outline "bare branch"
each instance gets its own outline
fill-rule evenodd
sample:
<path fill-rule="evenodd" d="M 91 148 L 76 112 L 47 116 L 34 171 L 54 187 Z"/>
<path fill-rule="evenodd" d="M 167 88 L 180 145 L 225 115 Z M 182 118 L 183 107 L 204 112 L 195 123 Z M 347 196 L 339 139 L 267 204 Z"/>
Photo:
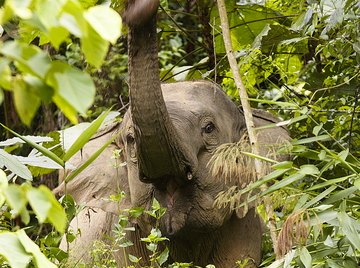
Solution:
<path fill-rule="evenodd" d="M 226 9 L 225 2 L 224 0 L 217 0 L 218 7 L 221 25 L 226 52 L 228 58 L 229 64 L 233 74 L 235 83 L 239 93 L 241 104 L 243 108 L 245 119 L 247 129 L 252 151 L 253 154 L 257 155 L 261 155 L 257 139 L 253 117 L 251 107 L 248 98 L 247 92 L 242 81 L 234 52 L 233 51 Z M 274 215 L 274 211 L 269 199 L 265 196 L 264 200 L 266 211 L 268 218 L 270 232 L 271 238 L 273 242 L 274 252 L 277 252 L 277 236 Z M 265 169 L 263 164 L 259 159 L 255 158 L 254 161 L 257 180 L 265 175 Z M 261 185 L 264 186 L 260 189 L 263 191 L 266 189 L 266 185 Z"/>

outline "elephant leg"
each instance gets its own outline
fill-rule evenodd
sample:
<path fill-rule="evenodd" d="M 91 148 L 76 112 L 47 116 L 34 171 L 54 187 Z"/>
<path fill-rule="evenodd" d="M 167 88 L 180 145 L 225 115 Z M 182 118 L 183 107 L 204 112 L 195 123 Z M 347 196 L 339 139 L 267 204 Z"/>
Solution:
<path fill-rule="evenodd" d="M 65 236 L 63 237 L 59 247 L 63 250 L 69 252 L 69 258 L 68 262 L 71 264 L 87 264 L 91 262 L 91 253 L 95 241 L 102 241 L 106 243 L 106 236 L 110 236 L 115 216 L 111 213 L 106 212 L 98 208 L 93 208 L 89 207 L 82 210 L 70 223 L 68 230 L 72 232 L 77 235 L 76 239 L 70 243 L 67 242 Z"/>

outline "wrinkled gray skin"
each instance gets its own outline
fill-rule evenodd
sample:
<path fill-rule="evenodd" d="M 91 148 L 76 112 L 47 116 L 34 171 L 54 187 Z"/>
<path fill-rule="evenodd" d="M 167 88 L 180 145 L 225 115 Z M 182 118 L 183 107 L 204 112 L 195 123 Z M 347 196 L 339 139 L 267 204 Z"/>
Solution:
<path fill-rule="evenodd" d="M 169 262 L 191 262 L 197 265 L 204 266 L 211 263 L 223 268 L 236 267 L 235 262 L 247 258 L 251 259 L 249 267 L 254 267 L 259 264 L 261 257 L 261 243 L 262 229 L 261 222 L 251 206 L 246 215 L 229 209 L 214 207 L 215 198 L 219 192 L 223 191 L 234 185 L 243 187 L 245 178 L 226 178 L 212 175 L 209 161 L 215 148 L 224 143 L 233 143 L 239 141 L 246 131 L 244 116 L 222 91 L 219 87 L 210 82 L 204 81 L 185 82 L 160 85 L 157 59 L 156 30 L 155 18 L 153 14 L 150 21 L 146 25 L 129 22 L 129 65 L 130 109 L 126 114 L 121 126 L 90 142 L 73 161 L 75 165 L 80 163 L 106 140 L 117 129 L 121 128 L 121 138 L 104 152 L 96 162 L 67 186 L 68 191 L 75 195 L 75 199 L 95 209 L 83 212 L 71 222 L 71 228 L 75 229 L 80 228 L 82 234 L 74 244 L 70 244 L 71 257 L 76 260 L 88 261 L 89 257 L 86 253 L 95 237 L 103 239 L 102 233 L 112 235 L 109 231 L 114 223 L 118 210 L 135 206 L 150 207 L 154 196 L 167 211 L 160 221 L 160 229 L 170 240 L 168 244 L 170 251 Z M 148 265 L 148 252 L 139 238 L 147 236 L 154 223 L 150 217 L 143 216 L 130 224 L 137 230 L 128 236 L 136 244 L 128 249 L 128 253 L 142 258 L 142 265 Z M 273 128 L 260 131 L 258 135 L 262 154 L 266 155 L 276 147 L 288 140 L 287 130 L 281 128 Z M 123 167 L 115 168 L 111 165 L 111 151 L 116 148 L 122 148 L 127 165 Z M 118 187 L 126 192 L 127 196 L 117 207 L 103 199 L 118 191 Z M 275 122 L 271 114 L 254 112 L 255 126 L 266 125 Z M 120 268 L 125 266 L 121 249 L 116 257 Z M 61 247 L 66 249 L 66 244 L 63 240 Z"/>

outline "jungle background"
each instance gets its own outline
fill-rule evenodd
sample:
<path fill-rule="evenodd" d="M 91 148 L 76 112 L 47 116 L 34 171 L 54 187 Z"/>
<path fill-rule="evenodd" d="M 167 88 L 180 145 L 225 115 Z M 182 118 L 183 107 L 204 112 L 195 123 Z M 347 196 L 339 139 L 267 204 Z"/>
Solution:
<path fill-rule="evenodd" d="M 233 44 L 243 81 L 250 97 L 251 106 L 269 111 L 284 120 L 293 140 L 288 149 L 292 157 L 291 161 L 273 164 L 274 171 L 247 189 L 248 191 L 262 184 L 268 184 L 267 190 L 253 198 L 270 197 L 275 213 L 275 222 L 277 235 L 276 248 L 268 233 L 264 235 L 262 267 L 359 267 L 360 247 L 359 195 L 360 185 L 360 107 L 359 103 L 360 91 L 360 2 L 356 0 L 241 0 L 226 2 Z M 80 209 L 69 196 L 57 201 L 51 191 L 57 184 L 57 172 L 73 154 L 82 147 L 99 126 L 106 110 L 118 111 L 120 119 L 128 107 L 126 26 L 122 27 L 120 15 L 125 1 L 67 0 L 59 1 L 7 0 L 0 2 L 1 39 L 0 44 L 0 246 L 0 267 L 33 267 L 64 267 L 67 254 L 58 249 L 59 242 L 65 231 L 68 220 Z M 159 56 L 161 80 L 165 82 L 195 79 L 206 79 L 219 83 L 232 99 L 239 104 L 239 98 L 225 53 L 216 2 L 210 0 L 188 1 L 162 0 L 158 16 Z M 58 131 L 80 122 L 94 122 L 88 131 L 70 152 L 64 153 Z M 117 267 L 111 255 L 112 248 L 100 243 L 93 246 L 93 267 Z M 166 254 L 158 253 L 155 263 L 160 267 L 166 259 Z M 267 221 L 264 204 L 258 206 L 259 214 Z M 192 267 L 188 264 L 175 263 L 169 267 Z M 131 256 L 130 261 L 136 267 L 136 256 Z"/>

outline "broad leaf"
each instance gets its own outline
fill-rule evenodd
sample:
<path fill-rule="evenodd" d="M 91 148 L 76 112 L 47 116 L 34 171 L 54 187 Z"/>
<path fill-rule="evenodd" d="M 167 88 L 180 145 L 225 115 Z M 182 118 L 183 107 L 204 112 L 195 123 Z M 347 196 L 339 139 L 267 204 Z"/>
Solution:
<path fill-rule="evenodd" d="M 104 39 L 111 42 L 113 44 L 115 44 L 117 40 L 120 36 L 122 23 L 121 19 L 118 13 L 112 9 L 102 5 L 98 5 L 90 8 L 85 12 L 84 16 L 93 29 Z"/>
<path fill-rule="evenodd" d="M 300 255 L 299 256 L 301 261 L 305 267 L 306 268 L 311 268 L 312 266 L 312 258 L 309 252 L 306 248 L 307 247 L 303 247 L 300 251 Z"/>
<path fill-rule="evenodd" d="M 58 106 L 73 123 L 77 123 L 77 120 L 75 111 L 85 114 L 87 110 L 93 102 L 95 94 L 95 86 L 91 78 L 88 74 L 59 61 L 52 62 L 52 66 L 47 77 L 47 82 L 55 89 L 55 93 L 53 100 Z"/>
<path fill-rule="evenodd" d="M 50 142 L 54 140 L 50 137 L 44 136 L 35 136 L 25 135 L 27 136 L 22 136 L 24 137 L 28 140 L 29 140 L 35 143 Z M 1 142 L 0 141 L 0 146 L 4 146 L 2 147 L 14 145 L 18 143 L 24 143 L 26 142 L 17 137 L 14 137 Z"/>
<path fill-rule="evenodd" d="M 65 5 L 63 7 L 62 13 L 59 19 L 59 23 L 74 35 L 81 38 L 85 35 L 87 34 L 87 24 L 83 14 L 83 8 L 79 2 L 75 1 L 67 1 Z"/>
<path fill-rule="evenodd" d="M 13 134 L 21 139 L 25 142 L 32 147 L 36 149 L 43 154 L 43 155 L 48 157 L 60 165 L 64 167 L 65 165 L 63 160 L 59 158 L 59 157 L 49 150 L 40 145 L 35 143 L 28 139 L 24 136 L 22 136 L 14 131 L 10 129 L 4 125 L 0 123 L 0 127 L 1 126 Z"/>
<path fill-rule="evenodd" d="M 101 68 L 100 67 L 104 61 L 106 55 L 108 51 L 109 45 L 109 41 L 105 40 L 93 29 L 91 25 L 88 24 L 88 28 L 87 35 L 82 38 L 81 41 L 81 49 L 85 55 L 87 61 L 92 65 L 97 68 Z"/>
<path fill-rule="evenodd" d="M 23 246 L 19 240 L 17 235 L 16 233 L 8 232 L 1 232 L 0 235 L 0 255 L 2 255 L 7 261 L 11 267 L 16 268 L 26 268 L 30 262 L 32 257 L 29 253 L 26 252 Z"/>
<path fill-rule="evenodd" d="M 37 188 L 32 188 L 27 191 L 27 196 L 29 203 L 34 211 L 40 223 L 44 223 L 48 216 L 48 213 L 50 209 L 51 205 L 51 203 L 47 198 L 46 194 L 42 193 L 44 192 Z"/>
<path fill-rule="evenodd" d="M 44 222 L 45 220 L 51 223 L 59 232 L 64 233 L 67 221 L 67 217 L 63 207 L 60 204 L 55 198 L 52 192 L 44 185 L 40 185 L 39 188 L 33 188 L 28 191 L 27 196 L 30 204 L 38 218 L 40 223 Z"/>
<path fill-rule="evenodd" d="M 28 168 L 23 164 L 14 156 L 8 153 L 4 150 L 0 148 L 0 167 L 4 165 L 7 169 L 15 174 L 20 177 L 27 180 L 32 180 L 32 175 Z"/>
<path fill-rule="evenodd" d="M 56 268 L 57 266 L 48 260 L 45 256 L 40 250 L 38 246 L 27 236 L 24 230 L 20 230 L 16 232 L 16 234 L 20 242 L 24 248 L 26 252 L 32 254 L 33 257 L 35 261 L 37 267 L 42 268 Z"/>
<path fill-rule="evenodd" d="M 319 169 L 314 165 L 308 164 L 306 165 L 302 165 L 300 168 L 299 172 L 300 174 L 309 175 L 316 175 L 320 174 L 320 173 Z"/>
<path fill-rule="evenodd" d="M 41 78 L 45 78 L 45 76 L 50 67 L 50 59 L 47 54 L 38 47 L 34 45 L 30 45 L 16 41 L 9 41 L 4 44 L 0 50 L 0 52 L 6 56 L 10 59 L 15 60 L 19 69 L 26 73 L 30 73 Z"/>
<path fill-rule="evenodd" d="M 21 79 L 16 79 L 13 84 L 13 88 L 15 105 L 16 110 L 19 115 L 21 120 L 25 125 L 30 126 L 31 122 L 35 115 L 41 103 L 40 97 L 36 93 L 33 88 L 32 88 Z"/>
<path fill-rule="evenodd" d="M 359 251 L 360 251 L 360 232 L 359 234 L 360 227 L 358 222 L 353 219 L 349 217 L 345 211 L 341 211 L 338 213 L 338 217 L 340 224 L 340 225 L 344 234 L 354 247 Z"/>
<path fill-rule="evenodd" d="M 10 184 L 7 188 L 4 193 L 6 197 L 7 201 L 7 202 L 14 211 L 15 214 L 19 214 L 23 209 L 26 209 L 27 202 L 26 193 L 25 189 L 15 184 Z"/>

